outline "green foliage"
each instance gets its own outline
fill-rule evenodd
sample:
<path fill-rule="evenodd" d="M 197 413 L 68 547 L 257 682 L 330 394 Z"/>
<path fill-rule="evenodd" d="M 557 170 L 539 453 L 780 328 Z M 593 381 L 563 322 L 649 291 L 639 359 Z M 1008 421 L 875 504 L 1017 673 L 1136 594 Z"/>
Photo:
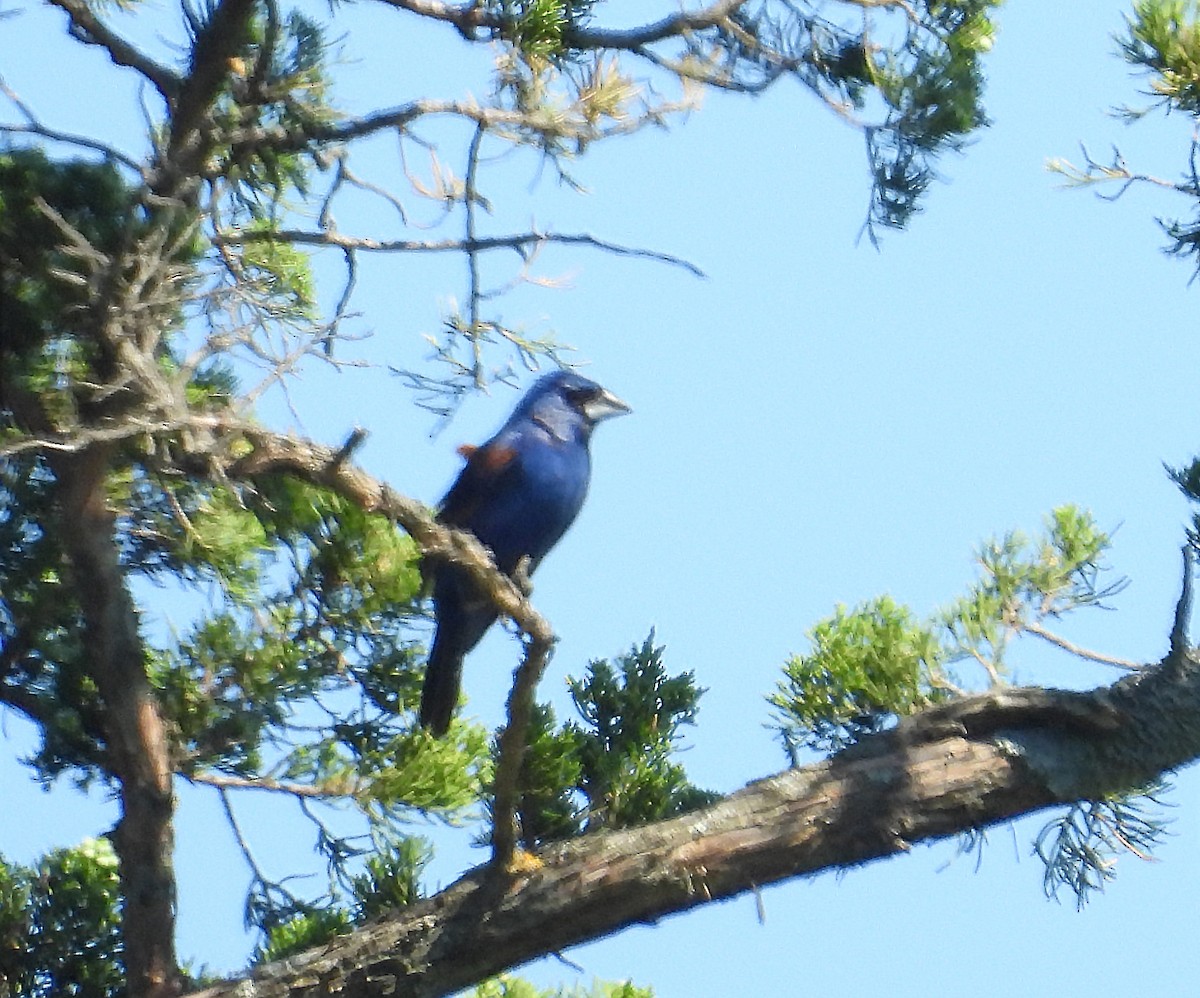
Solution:
<path fill-rule="evenodd" d="M 53 391 L 59 382 L 50 359 L 69 365 L 76 363 L 63 343 L 63 336 L 85 334 L 88 269 L 84 246 L 72 244 L 63 226 L 73 231 L 97 253 L 114 253 L 126 236 L 133 215 L 131 195 L 117 168 L 110 163 L 79 160 L 56 162 L 37 149 L 0 149 L 0 260 L 5 261 L 0 271 L 0 356 L 8 366 L 20 360 L 32 390 Z M 57 343 L 59 350 L 41 350 Z"/>
<path fill-rule="evenodd" d="M 118 998 L 125 993 L 119 925 L 117 858 L 107 839 L 89 839 L 72 849 L 53 850 L 32 869 L 11 865 L 0 859 L 0 992 L 15 998 Z"/>
<path fill-rule="evenodd" d="M 807 655 L 792 657 L 784 667 L 785 676 L 768 700 L 777 711 L 777 728 L 794 765 L 798 748 L 802 746 L 825 752 L 834 750 L 880 728 L 886 715 L 911 713 L 940 697 L 931 680 L 942 672 L 943 652 L 932 630 L 913 621 L 910 611 L 884 596 L 849 611 L 840 605 L 833 616 L 817 624 L 810 634 L 813 650 Z"/>
<path fill-rule="evenodd" d="M 1196 457 L 1188 465 L 1178 468 L 1168 468 L 1168 474 L 1188 500 L 1195 504 L 1200 504 L 1200 457 Z M 1189 530 L 1189 539 L 1194 548 L 1200 550 L 1200 511 L 1193 514 L 1192 524 Z"/>
<path fill-rule="evenodd" d="M 227 504 L 228 527 L 218 519 L 212 533 L 248 544 L 247 553 L 257 552 L 260 561 L 254 571 L 221 573 L 229 602 L 196 622 L 176 646 L 161 649 L 152 674 L 178 732 L 188 770 L 210 766 L 248 776 L 261 766 L 260 748 L 267 733 L 277 749 L 304 703 L 343 691 L 357 690 L 360 706 L 315 741 L 306 739 L 272 763 L 285 778 L 356 787 L 376 774 L 381 753 L 393 749 L 396 716 L 416 696 L 416 649 L 407 633 L 421 588 L 415 545 L 382 517 L 369 517 L 332 493 L 284 480 L 245 498 L 245 505 Z"/>
<path fill-rule="evenodd" d="M 1053 510 L 1040 537 L 1032 540 L 1015 531 L 985 545 L 979 553 L 980 577 L 963 596 L 922 624 L 910 612 L 886 595 L 849 611 L 842 607 L 811 631 L 812 651 L 787 662 L 783 679 L 768 700 L 776 710 L 775 725 L 792 765 L 798 764 L 800 750 L 836 751 L 882 728 L 890 716 L 908 714 L 960 693 L 947 668 L 963 661 L 981 667 L 989 683 L 1003 682 L 1006 653 L 1015 637 L 1030 633 L 1063 645 L 1044 625 L 1077 609 L 1099 605 L 1123 588 L 1124 580 L 1101 586 L 1110 539 L 1084 511 L 1069 505 Z M 1151 812 L 1162 789 L 1157 786 L 1104 800 L 1080 802 L 1043 827 L 1034 849 L 1045 865 L 1044 889 L 1053 898 L 1063 886 L 1074 892 L 1080 907 L 1115 874 L 1115 855 L 1126 850 L 1145 858 L 1162 837 L 1165 824 Z M 1190 497 L 1200 499 L 1200 461 L 1174 475 Z M 982 848 L 982 835 L 968 835 L 960 851 Z"/>
<path fill-rule="evenodd" d="M 522 767 L 519 813 L 523 844 L 531 848 L 540 843 L 572 837 L 581 833 L 580 807 L 578 790 L 583 778 L 578 729 L 572 724 L 559 728 L 552 708 L 546 704 L 535 704 L 527 737 L 528 745 Z"/>
<path fill-rule="evenodd" d="M 1126 34 L 1119 39 L 1122 54 L 1128 62 L 1150 74 L 1150 93 L 1173 108 L 1195 115 L 1200 112 L 1200 5 L 1194 0 L 1137 0 L 1133 6 L 1133 14 L 1126 17 Z"/>
<path fill-rule="evenodd" d="M 568 686 L 583 723 L 577 727 L 581 778 L 579 786 L 587 801 L 586 827 L 627 827 L 682 813 L 715 801 L 717 795 L 689 784 L 682 766 L 672 760 L 682 738 L 681 727 L 694 724 L 699 700 L 704 690 L 696 687 L 692 671 L 668 676 L 662 657 L 666 646 L 655 646 L 653 630 L 640 647 L 634 646 L 613 665 L 604 659 L 591 662 L 584 680 L 568 679 Z"/>
<path fill-rule="evenodd" d="M 1011 639 L 1020 633 L 1042 629 L 1044 623 L 1079 608 L 1104 605 L 1104 601 L 1122 591 L 1127 581 L 1121 578 L 1103 586 L 1104 556 L 1111 543 L 1109 535 L 1098 529 L 1089 514 L 1073 506 L 1063 506 L 1050 513 L 1043 536 L 1032 541 L 1017 530 L 989 543 L 978 553 L 983 576 L 962 597 L 940 613 L 936 622 L 944 632 L 947 650 L 952 659 L 967 659 L 982 665 L 994 682 L 1006 672 L 1005 654 Z"/>
<path fill-rule="evenodd" d="M 990 50 L 996 32 L 989 13 L 1000 4 L 991 0 L 937 1 L 927 3 L 931 33 L 908 32 L 904 44 L 876 59 L 868 55 L 875 47 L 868 44 L 859 45 L 869 64 L 866 74 L 889 109 L 884 124 L 868 129 L 868 145 L 874 182 L 871 221 L 892 228 L 903 227 L 918 208 L 920 199 L 934 177 L 933 164 L 939 152 L 959 150 L 968 135 L 989 123 L 982 107 L 983 85 L 980 57 Z M 853 82 L 865 75 L 858 71 L 849 77 Z"/>
<path fill-rule="evenodd" d="M 601 828 L 629 827 L 690 811 L 718 799 L 718 795 L 693 786 L 674 757 L 679 748 L 682 726 L 694 723 L 701 690 L 695 686 L 692 672 L 668 676 L 663 660 L 664 646 L 654 646 L 654 633 L 615 661 L 592 660 L 583 679 L 567 679 L 579 719 L 556 729 L 552 709 L 540 706 L 531 727 L 520 808 L 523 844 L 532 848 L 545 841 L 573 836 Z"/>
<path fill-rule="evenodd" d="M 175 730 L 181 768 L 203 780 L 211 770 L 355 804 L 377 840 L 390 841 L 396 823 L 420 810 L 455 811 L 475 804 L 490 773 L 486 733 L 480 728 L 458 723 L 449 739 L 433 739 L 412 726 L 423 662 L 412 631 L 421 593 L 418 551 L 386 518 L 368 515 L 334 494 L 282 479 L 244 497 L 246 513 L 271 544 L 273 556 L 253 589 L 231 594 L 224 606 L 196 621 L 175 646 L 159 649 L 152 674 Z M 362 888 L 355 865 L 363 850 L 314 821 L 320 850 L 330 866 L 331 882 L 341 888 L 304 903 L 265 879 L 257 883 L 249 916 L 252 922 L 270 928 L 297 912 L 304 916 Z"/>
<path fill-rule="evenodd" d="M 114 539 L 135 600 L 149 595 L 144 580 L 193 591 L 202 605 L 177 633 L 156 628 L 147 639 L 145 667 L 168 725 L 171 757 L 178 770 L 197 782 L 232 779 L 357 808 L 373 844 L 395 842 L 396 823 L 421 811 L 453 812 L 477 803 L 490 768 L 485 731 L 459 724 L 452 739 L 437 741 L 411 729 L 420 683 L 420 572 L 416 546 L 384 517 L 370 516 L 329 492 L 287 480 L 264 482 L 254 489 L 184 473 L 172 464 L 172 439 L 131 436 L 115 452 L 105 485 L 107 501 L 118 514 Z M 19 441 L 26 430 L 10 400 L 34 398 L 60 432 L 88 431 L 93 390 L 109 381 L 106 355 L 85 322 L 90 266 L 143 233 L 149 222 L 115 168 L 81 161 L 58 163 L 35 151 L 0 152 L 0 247 L 4 333 L 0 340 L 0 442 Z M 38 726 L 42 745 L 30 761 L 41 780 L 110 781 L 101 703 L 92 676 L 75 582 L 57 539 L 57 480 L 48 461 L 30 451 L 0 459 L 0 696 Z M 395 857 L 362 867 L 363 846 L 328 830 L 317 803 L 303 805 L 330 871 L 329 893 L 300 899 L 255 867 L 246 906 L 251 923 L 271 931 L 298 917 L 287 931 L 305 939 L 341 924 L 324 913 L 372 880 L 376 907 L 405 893 Z M 285 323 L 308 319 L 316 306 L 306 256 L 269 240 L 226 252 L 224 260 L 242 279 L 240 300 Z M 320 38 L 296 18 L 261 28 L 260 43 L 273 31 L 291 39 L 287 65 L 246 62 L 246 74 L 280 87 L 278 113 L 300 114 L 288 86 L 312 96 Z M 152 360 L 196 413 L 220 413 L 242 392 L 229 364 L 217 357 L 186 370 L 165 338 Z M 284 186 L 299 188 L 286 163 L 246 162 L 239 177 L 259 192 L 240 209 L 258 231 L 272 229 Z M 156 333 L 169 337 L 180 315 L 167 310 Z"/>
<path fill-rule="evenodd" d="M 1150 810 L 1161 805 L 1160 797 L 1168 787 L 1161 783 L 1144 790 L 1099 801 L 1085 801 L 1074 804 L 1062 815 L 1046 825 L 1035 840 L 1035 851 L 1045 865 L 1044 887 L 1047 897 L 1057 900 L 1060 889 L 1066 888 L 1075 895 L 1077 907 L 1082 910 L 1094 892 L 1101 891 L 1115 876 L 1116 856 L 1129 851 L 1145 860 L 1166 834 L 1166 823 Z"/>
<path fill-rule="evenodd" d="M 500 0 L 497 6 L 504 27 L 502 36 L 527 58 L 534 60 L 547 60 L 561 55 L 564 50 L 563 33 L 567 23 L 568 0 Z"/>
<path fill-rule="evenodd" d="M 1194 0 L 1136 0 L 1124 32 L 1118 39 L 1122 54 L 1128 62 L 1149 77 L 1149 93 L 1156 105 L 1191 116 L 1193 123 L 1200 118 L 1200 5 Z M 1125 184 L 1121 193 L 1134 181 L 1158 181 L 1132 173 L 1117 152 L 1111 165 L 1105 166 L 1088 159 L 1086 171 L 1075 170 L 1067 164 L 1055 164 L 1054 169 L 1066 173 L 1074 184 L 1118 180 Z M 1200 213 L 1194 213 L 1191 219 L 1159 219 L 1168 239 L 1167 251 L 1175 255 L 1192 257 L 1200 268 Z M 1200 187 L 1195 168 L 1195 147 L 1194 142 L 1183 180 L 1174 187 L 1194 200 L 1200 199 Z M 1134 120 L 1147 112 L 1143 109 L 1124 108 L 1124 115 Z"/>
<path fill-rule="evenodd" d="M 316 21 L 294 9 L 281 20 L 272 6 L 265 17 L 252 24 L 241 55 L 233 60 L 234 73 L 212 113 L 216 127 L 233 138 L 216 151 L 221 175 L 235 185 L 235 201 L 247 218 L 275 220 L 290 193 L 306 194 L 314 161 L 311 152 L 300 153 L 292 143 L 283 148 L 260 139 L 265 132 L 292 132 L 317 138 L 337 117 L 329 101 L 327 67 L 329 48 L 323 28 Z"/>
<path fill-rule="evenodd" d="M 300 320 L 316 318 L 316 289 L 309 256 L 291 244 L 272 240 L 249 241 L 242 247 L 240 259 L 242 288 L 266 302 L 271 302 L 272 311 L 276 316 Z M 271 222 L 256 219 L 246 230 L 250 234 L 275 232 Z"/>
<path fill-rule="evenodd" d="M 349 914 L 345 909 L 327 909 L 321 908 L 298 914 L 268 929 L 266 941 L 255 954 L 254 963 L 265 963 L 280 959 L 328 942 L 337 936 L 348 933 L 354 925 Z"/>
<path fill-rule="evenodd" d="M 638 987 L 627 981 L 618 983 L 596 981 L 589 989 L 575 988 L 540 989 L 519 978 L 504 975 L 480 984 L 469 993 L 474 998 L 654 998 L 653 989 Z"/>
<path fill-rule="evenodd" d="M 249 912 L 249 922 L 264 928 L 264 941 L 255 954 L 254 963 L 264 963 L 283 958 L 328 941 L 377 916 L 414 903 L 425 896 L 419 882 L 432 855 L 430 844 L 419 837 L 397 836 L 378 843 L 378 849 L 366 857 L 360 872 L 348 878 L 347 907 L 328 898 L 321 903 L 306 903 L 292 897 L 278 885 L 259 885 L 263 892 L 256 897 L 261 909 Z"/>
<path fill-rule="evenodd" d="M 905 8 L 873 4 L 867 13 L 860 4 L 785 3 L 768 1 L 734 15 L 732 29 L 721 25 L 696 33 L 688 49 L 695 66 L 717 66 L 697 74 L 704 80 L 718 73 L 720 85 L 757 92 L 785 74 L 794 76 L 840 113 L 859 120 L 866 134 L 873 193 L 867 228 L 874 237 L 874 226 L 902 228 L 919 209 L 922 196 L 935 176 L 935 163 L 942 152 L 959 150 L 969 135 L 988 123 L 984 110 L 981 59 L 990 50 L 996 33 L 991 15 L 1000 0 L 925 0 Z"/>
<path fill-rule="evenodd" d="M 353 895 L 358 905 L 358 921 L 365 921 L 394 910 L 414 904 L 424 896 L 419 879 L 432 857 L 432 848 L 425 840 L 417 837 L 406 836 L 384 846 L 382 850 L 368 857 L 364 866 L 364 871 L 352 880 Z"/>
<path fill-rule="evenodd" d="M 42 743 L 33 763 L 41 778 L 48 779 L 76 766 L 82 782 L 90 778 L 102 754 L 99 745 L 101 725 L 98 700 L 83 657 L 82 628 L 76 594 L 63 570 L 64 559 L 53 528 L 52 512 L 53 478 L 40 460 L 0 460 L 0 596 L 0 642 L 6 667 L 2 687 L 6 700 L 16 699 L 26 714 L 39 720 Z"/>
<path fill-rule="evenodd" d="M 915 620 L 910 610 L 884 596 L 848 611 L 843 606 L 811 631 L 812 651 L 788 660 L 784 678 L 768 700 L 776 710 L 776 728 L 794 765 L 802 748 L 823 753 L 836 750 L 880 729 L 891 715 L 906 715 L 958 692 L 948 667 L 959 662 L 981 667 L 988 682 L 1001 683 L 1006 670 L 1005 654 L 1014 637 L 1031 633 L 1054 640 L 1044 624 L 1083 607 L 1098 606 L 1125 586 L 1123 580 L 1101 585 L 1109 536 L 1097 529 L 1090 515 L 1070 505 L 1052 511 L 1042 535 L 1034 541 L 1015 531 L 985 545 L 979 553 L 981 575 L 967 593 L 923 623 Z"/>
<path fill-rule="evenodd" d="M 981 61 L 993 44 L 996 30 L 991 17 L 1001 0 L 923 0 L 910 6 L 872 5 L 868 14 L 861 3 L 795 3 L 765 0 L 686 33 L 671 56 L 655 50 L 654 61 L 684 78 L 724 89 L 758 93 L 786 75 L 794 78 L 841 114 L 860 122 L 866 135 L 873 194 L 867 226 L 903 227 L 916 211 L 935 174 L 935 163 L 942 152 L 959 150 L 970 135 L 985 125 Z M 514 105 L 530 116 L 530 126 L 520 140 L 542 147 L 560 168 L 594 137 L 588 127 L 597 123 L 585 113 L 579 123 L 566 111 L 573 103 L 582 109 L 595 88 L 595 75 L 574 74 L 565 88 L 554 87 L 550 69 L 568 67 L 590 53 L 578 44 L 584 34 L 573 29 L 589 17 L 591 4 L 558 0 L 498 0 L 493 9 L 503 25 L 501 33 L 519 55 L 524 68 L 501 59 L 498 92 L 512 95 Z M 610 112 L 615 121 L 636 116 L 647 99 L 647 85 L 624 81 Z"/>

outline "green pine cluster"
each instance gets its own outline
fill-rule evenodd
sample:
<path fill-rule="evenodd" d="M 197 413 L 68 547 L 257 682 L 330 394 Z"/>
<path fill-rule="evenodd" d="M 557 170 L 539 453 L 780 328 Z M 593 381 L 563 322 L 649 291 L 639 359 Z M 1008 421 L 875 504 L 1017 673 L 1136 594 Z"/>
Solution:
<path fill-rule="evenodd" d="M 1070 505 L 1053 510 L 1040 537 L 1030 538 L 1016 530 L 986 544 L 978 551 L 979 576 L 963 595 L 924 621 L 886 595 L 849 610 L 843 607 L 811 630 L 812 651 L 792 657 L 785 665 L 785 676 L 769 699 L 776 712 L 775 727 L 793 765 L 803 749 L 827 754 L 885 727 L 894 717 L 909 714 L 980 684 L 1002 684 L 1007 673 L 1006 655 L 1015 637 L 1044 630 L 1045 623 L 1087 606 L 1100 606 L 1124 587 L 1123 579 L 1104 584 L 1109 536 L 1097 528 L 1090 514 Z M 966 685 L 957 674 L 975 672 L 976 682 Z"/>
<path fill-rule="evenodd" d="M 523 791 L 519 808 L 522 842 L 527 848 L 605 828 L 629 827 L 677 815 L 715 801 L 720 795 L 692 786 L 676 756 L 681 747 L 682 727 L 694 723 L 702 690 L 696 686 L 692 672 L 669 675 L 663 661 L 664 646 L 654 645 L 654 632 L 615 661 L 592 660 L 583 679 L 568 678 L 568 685 L 578 717 L 558 727 L 550 705 L 537 705 L 530 730 L 529 745 L 522 773 Z"/>

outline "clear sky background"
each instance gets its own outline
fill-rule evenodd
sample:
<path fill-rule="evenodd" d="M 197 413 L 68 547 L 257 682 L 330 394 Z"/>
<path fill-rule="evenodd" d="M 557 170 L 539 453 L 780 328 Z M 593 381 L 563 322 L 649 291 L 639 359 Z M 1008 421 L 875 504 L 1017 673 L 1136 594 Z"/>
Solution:
<path fill-rule="evenodd" d="M 1116 143 L 1134 167 L 1172 179 L 1186 167 L 1191 121 L 1157 114 L 1130 129 L 1110 116 L 1111 106 L 1145 101 L 1115 50 L 1126 4 L 1025 2 L 1001 10 L 998 44 L 986 64 L 991 125 L 961 156 L 950 157 L 910 231 L 885 234 L 879 253 L 858 237 L 869 195 L 862 138 L 790 83 L 758 99 L 713 96 L 684 123 L 595 147 L 577 166 L 588 196 L 566 192 L 528 156 L 512 157 L 483 176 L 483 192 L 504 208 L 488 231 L 538 224 L 677 253 L 704 268 L 706 280 L 663 265 L 577 249 L 548 248 L 538 273 L 569 278 L 566 289 L 521 288 L 501 305 L 505 319 L 574 343 L 588 373 L 633 404 L 636 413 L 597 431 L 592 494 L 580 520 L 539 572 L 535 600 L 563 638 L 542 689 L 566 716 L 565 674 L 580 674 L 589 658 L 620 654 L 655 626 L 671 671 L 692 670 L 707 691 L 684 760 L 696 784 L 726 792 L 785 766 L 765 702 L 789 653 L 805 650 L 807 629 L 835 608 L 888 592 L 923 616 L 956 596 L 973 576 L 972 552 L 983 540 L 1017 527 L 1033 532 L 1056 504 L 1079 503 L 1116 534 L 1111 564 L 1132 581 L 1111 612 L 1091 611 L 1063 625 L 1070 639 L 1127 659 L 1155 661 L 1166 649 L 1188 507 L 1162 470 L 1200 451 L 1196 383 L 1199 355 L 1190 264 L 1165 257 L 1154 217 L 1188 212 L 1188 201 L 1166 191 L 1134 190 L 1114 204 L 1062 187 L 1044 163 L 1086 144 L 1102 159 Z M 1200 894 L 1200 784 L 1191 770 L 1176 774 L 1170 836 L 1153 863 L 1122 856 L 1117 881 L 1083 911 L 1045 900 L 1031 842 L 1047 815 L 991 830 L 980 866 L 949 842 L 915 848 L 912 855 L 765 890 L 761 925 L 753 897 L 739 898 L 566 953 L 588 979 L 630 977 L 666 998 L 721 994 L 1058 995 L 1190 994 L 1195 988 L 1196 897 Z M 335 444 L 356 424 L 372 430 L 360 461 L 400 491 L 435 503 L 459 467 L 454 445 L 485 439 L 518 397 L 503 387 L 470 402 L 442 434 L 384 368 L 332 372 L 314 367 L 292 392 L 305 433 Z M 0 3 L 0 56 L 0 73 L 53 127 L 102 134 L 140 155 L 140 116 L 128 76 L 62 38 L 61 17 L 30 4 Z M 482 89 L 487 55 L 399 16 L 350 11 L 337 94 L 351 110 Z M 248 876 L 211 792 L 180 787 L 180 955 L 221 970 L 238 969 L 250 952 L 239 909 Z M 452 296 L 462 296 L 462 260 L 376 257 L 364 265 L 356 300 L 361 355 L 380 365 L 418 363 Z M 0 853 L 17 862 L 110 828 L 115 807 L 62 786 L 44 795 L 13 760 L 32 746 L 29 729 L 9 716 L 0 728 Z M 289 804 L 242 795 L 237 802 L 263 863 L 276 875 L 314 864 L 305 822 Z M 467 661 L 468 710 L 497 724 L 518 647 L 495 633 Z M 1011 656 L 1017 681 L 1085 687 L 1117 679 L 1115 671 L 1026 643 Z M 464 833 L 428 826 L 440 849 L 430 888 L 486 858 Z M 400 235 L 392 218 L 339 218 L 344 231 Z M 525 971 L 541 984 L 574 980 L 571 967 L 549 959 Z M 169 600 L 149 608 L 147 627 L 182 622 Z M 281 428 L 293 419 L 279 398 L 265 412 Z M 650 5 L 618 5 L 630 17 Z"/>

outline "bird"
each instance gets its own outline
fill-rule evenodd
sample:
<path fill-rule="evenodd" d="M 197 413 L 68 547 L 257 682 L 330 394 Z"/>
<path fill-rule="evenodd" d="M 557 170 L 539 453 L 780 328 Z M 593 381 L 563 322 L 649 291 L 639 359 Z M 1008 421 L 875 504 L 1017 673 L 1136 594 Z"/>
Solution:
<path fill-rule="evenodd" d="M 438 522 L 471 532 L 491 553 L 498 568 L 525 590 L 530 576 L 575 520 L 585 499 L 591 477 L 590 437 L 600 421 L 632 411 L 628 404 L 593 381 L 566 369 L 544 375 L 531 386 L 502 427 L 485 444 L 458 448 L 467 462 L 439 505 Z M 458 702 L 464 657 L 477 645 L 499 614 L 463 568 L 444 561 L 434 569 L 433 603 L 436 628 L 427 663 L 418 723 L 436 737 L 445 735 Z"/>

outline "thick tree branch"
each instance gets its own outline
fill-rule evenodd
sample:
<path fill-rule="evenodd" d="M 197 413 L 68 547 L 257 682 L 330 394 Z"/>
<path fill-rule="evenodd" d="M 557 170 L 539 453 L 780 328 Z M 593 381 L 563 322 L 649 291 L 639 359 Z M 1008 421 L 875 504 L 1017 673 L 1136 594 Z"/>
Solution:
<path fill-rule="evenodd" d="M 532 958 L 775 882 L 901 853 L 914 843 L 998 823 L 1042 808 L 1129 790 L 1200 755 L 1200 662 L 1190 654 L 1090 693 L 1018 688 L 967 698 L 931 709 L 828 760 L 760 780 L 707 809 L 645 827 L 589 836 L 543 851 L 538 868 L 519 877 L 492 867 L 477 869 L 429 900 L 293 959 L 258 969 L 250 978 L 205 990 L 202 998 L 225 998 L 251 991 L 258 997 L 353 995 L 431 996 L 445 994 Z"/>

